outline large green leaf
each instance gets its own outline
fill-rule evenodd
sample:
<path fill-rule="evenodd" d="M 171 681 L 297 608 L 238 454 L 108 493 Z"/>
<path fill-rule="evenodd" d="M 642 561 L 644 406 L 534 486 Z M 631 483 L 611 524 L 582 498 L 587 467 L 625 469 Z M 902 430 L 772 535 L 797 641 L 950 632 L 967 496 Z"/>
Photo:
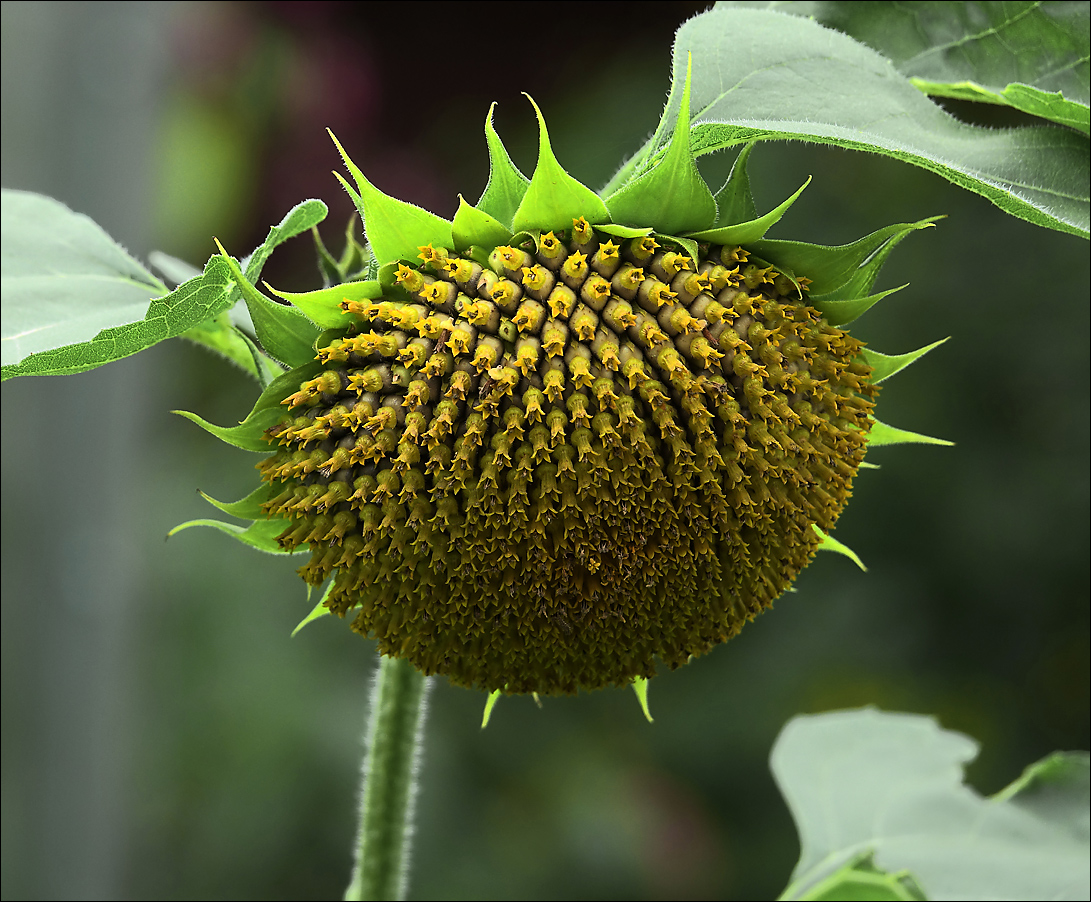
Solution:
<path fill-rule="evenodd" d="M 606 190 L 611 192 L 649 168 L 665 151 L 679 112 L 688 52 L 693 54 L 692 100 L 692 147 L 698 155 L 765 137 L 803 140 L 880 153 L 929 170 L 986 197 L 1005 211 L 1039 225 L 1087 237 L 1091 212 L 1089 141 L 1073 130 L 1041 126 L 996 131 L 962 124 L 918 91 L 885 57 L 847 36 L 825 28 L 811 20 L 771 10 L 718 7 L 691 19 L 678 30 L 674 51 L 674 80 L 663 118 L 651 139 L 618 173 Z"/>
<path fill-rule="evenodd" d="M 167 294 L 167 287 L 120 247 L 90 218 L 74 212 L 56 200 L 30 192 L 3 189 L 0 217 L 0 279 L 2 283 L 2 361 L 7 379 L 9 365 L 17 364 L 33 354 L 89 341 L 104 330 L 144 319 L 152 299 Z"/>
<path fill-rule="evenodd" d="M 801 16 L 812 16 L 821 24 L 842 31 L 883 54 L 922 91 L 931 95 L 1009 105 L 1031 114 L 1089 132 L 1089 55 L 1091 39 L 1088 3 L 1010 1 L 1001 3 L 897 2 L 837 2 L 769 3 L 764 6 Z"/>
<path fill-rule="evenodd" d="M 771 767 L 799 830 L 801 855 L 783 899 L 900 898 L 896 895 L 854 896 L 830 890 L 828 880 L 841 869 L 873 858 L 874 867 L 889 874 L 908 872 L 929 899 L 1086 899 L 1088 895 L 1088 753 L 1061 753 L 1032 766 L 1022 778 L 995 798 L 984 798 L 963 783 L 962 767 L 977 755 L 977 743 L 963 735 L 942 730 L 932 718 L 867 709 L 793 718 L 785 727 L 772 750 Z"/>
<path fill-rule="evenodd" d="M 68 310 L 77 324 L 70 328 L 63 309 L 68 291 L 76 291 L 86 297 L 82 289 L 101 280 L 97 277 L 86 278 L 76 273 L 55 279 L 49 272 L 39 285 L 40 294 L 27 284 L 36 281 L 29 279 L 9 289 L 7 278 L 3 280 L 3 321 L 5 362 L 10 352 L 12 363 L 3 363 L 2 379 L 28 375 L 54 375 L 78 373 L 127 357 L 168 338 L 180 335 L 228 309 L 233 303 L 232 293 L 235 286 L 230 269 L 220 257 L 213 257 L 202 275 L 183 284 L 165 296 L 153 298 L 146 307 L 143 319 L 91 332 L 101 321 L 92 316 L 80 317 L 78 305 Z M 35 329 L 50 330 L 50 340 L 69 343 L 25 355 L 25 345 L 7 343 L 17 342 Z M 34 310 L 39 302 L 54 309 L 54 314 L 43 318 L 49 321 L 35 324 Z M 138 305 L 131 305 L 122 318 L 139 314 Z M 102 298 L 92 287 L 90 295 Z M 62 292 L 61 284 L 69 288 Z"/>

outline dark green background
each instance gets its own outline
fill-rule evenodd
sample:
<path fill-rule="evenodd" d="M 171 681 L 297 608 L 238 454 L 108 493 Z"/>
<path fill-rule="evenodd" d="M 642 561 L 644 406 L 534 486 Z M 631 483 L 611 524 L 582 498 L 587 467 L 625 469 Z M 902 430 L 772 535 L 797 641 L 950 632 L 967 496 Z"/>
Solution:
<path fill-rule="evenodd" d="M 655 725 L 647 725 L 627 690 L 556 700 L 502 699 L 486 732 L 478 729 L 484 697 L 439 683 L 431 694 L 411 892 L 417 898 L 763 898 L 781 891 L 797 855 L 793 827 L 766 768 L 775 734 L 792 714 L 865 704 L 933 714 L 984 743 L 971 778 L 986 793 L 1050 750 L 1088 747 L 1088 243 L 1027 225 L 928 173 L 863 154 L 799 145 L 759 147 L 750 166 L 758 207 L 770 209 L 811 174 L 815 180 L 772 236 L 841 244 L 888 223 L 946 213 L 938 228 L 908 238 L 882 273 L 879 288 L 913 283 L 858 322 L 854 332 L 883 352 L 904 352 L 949 334 L 953 340 L 891 382 L 880 398 L 882 420 L 956 441 L 956 446 L 877 449 L 836 534 L 870 565 L 866 576 L 841 557 L 822 555 L 787 596 L 728 646 L 650 684 Z M 194 490 L 232 501 L 255 484 L 254 457 L 224 446 L 168 411 L 183 407 L 224 425 L 244 415 L 257 388 L 196 347 L 175 341 L 84 376 L 18 380 L 3 386 L 3 897 L 8 898 L 326 898 L 339 896 L 348 877 L 359 749 L 373 648 L 331 619 L 288 637 L 309 606 L 291 560 L 260 556 L 209 530 L 163 539 L 176 522 L 213 513 Z M 231 4 L 3 4 L 3 185 L 49 192 L 98 220 L 138 255 L 157 247 L 199 262 L 212 253 L 211 234 L 242 254 L 299 198 L 318 195 L 332 205 L 324 233 L 333 245 L 351 208 L 329 171 L 339 163 L 323 129 L 330 125 L 378 187 L 446 215 L 481 191 L 488 171 L 481 126 L 490 101 L 517 163 L 533 168 L 535 127 L 524 89 L 543 106 L 561 162 L 596 188 L 653 128 L 665 97 L 672 31 L 701 4 Z M 266 275 L 277 288 L 296 291 L 313 285 L 312 255 L 303 239 L 278 252 Z M 984 110 L 989 125 L 1012 125 L 1005 111 Z M 707 166 L 710 182 L 723 177 L 729 158 Z"/>

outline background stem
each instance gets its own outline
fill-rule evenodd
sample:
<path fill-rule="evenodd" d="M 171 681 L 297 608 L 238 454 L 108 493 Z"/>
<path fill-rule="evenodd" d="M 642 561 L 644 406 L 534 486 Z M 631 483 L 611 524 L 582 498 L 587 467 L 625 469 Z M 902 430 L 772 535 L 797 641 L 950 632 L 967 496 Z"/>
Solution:
<path fill-rule="evenodd" d="M 344 896 L 345 900 L 391 900 L 405 898 L 412 813 L 420 744 L 423 728 L 427 679 L 408 662 L 401 659 L 382 657 L 372 693 L 362 779 L 359 828 L 355 866 L 351 882 Z"/>

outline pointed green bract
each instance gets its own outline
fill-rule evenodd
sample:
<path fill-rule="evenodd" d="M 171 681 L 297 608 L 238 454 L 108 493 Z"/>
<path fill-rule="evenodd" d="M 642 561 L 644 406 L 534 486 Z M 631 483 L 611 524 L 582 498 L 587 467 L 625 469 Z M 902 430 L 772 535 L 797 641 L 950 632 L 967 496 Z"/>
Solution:
<path fill-rule="evenodd" d="M 829 300 L 822 298 L 810 297 L 807 302 L 821 313 L 829 325 L 839 327 L 847 325 L 859 317 L 882 299 L 907 287 L 908 283 L 868 296 L 842 300 Z"/>
<path fill-rule="evenodd" d="M 260 487 L 239 501 L 231 503 L 224 503 L 218 501 L 202 491 L 198 490 L 200 495 L 211 504 L 228 515 L 238 517 L 242 519 L 256 520 L 264 518 L 265 514 L 262 508 L 262 503 L 271 499 L 275 493 L 272 483 L 263 483 Z"/>
<path fill-rule="evenodd" d="M 697 168 L 690 146 L 689 130 L 690 116 L 690 83 L 689 68 L 682 95 L 680 111 L 666 152 L 653 167 L 605 199 L 613 222 L 639 226 L 650 225 L 657 231 L 669 234 L 693 232 L 708 228 L 716 221 L 717 209 L 712 193 Z"/>
<path fill-rule="evenodd" d="M 503 223 L 484 211 L 467 203 L 460 193 L 459 198 L 459 207 L 452 224 L 452 234 L 455 250 L 461 252 L 472 246 L 493 247 L 507 243 L 512 238 L 512 233 Z"/>
<path fill-rule="evenodd" d="M 281 375 L 271 382 L 258 398 L 247 417 L 236 427 L 219 427 L 206 421 L 197 415 L 186 411 L 177 410 L 173 412 L 190 420 L 225 442 L 247 450 L 258 452 L 269 452 L 269 445 L 262 436 L 266 430 L 277 423 L 285 414 L 285 410 L 281 405 L 282 401 L 297 390 L 302 382 L 314 377 L 321 371 L 321 366 L 313 360 L 306 364 Z"/>
<path fill-rule="evenodd" d="M 757 141 L 751 141 L 742 148 L 733 164 L 732 169 L 725 184 L 716 194 L 714 199 L 717 205 L 717 214 L 716 227 L 736 224 L 750 221 L 758 218 L 756 206 L 751 192 L 748 171 L 749 157 Z"/>
<path fill-rule="evenodd" d="M 257 550 L 273 554 L 293 554 L 281 547 L 275 539 L 290 525 L 290 521 L 280 519 L 260 520 L 246 527 L 211 519 L 198 519 L 183 523 L 173 528 L 168 534 L 168 538 L 189 528 L 202 526 L 216 529 Z"/>
<path fill-rule="evenodd" d="M 244 450 L 260 453 L 266 453 L 270 450 L 268 442 L 263 438 L 264 431 L 278 423 L 283 415 L 282 410 L 267 408 L 252 415 L 241 425 L 233 427 L 220 427 L 205 420 L 198 415 L 184 410 L 177 410 L 173 412 L 193 422 L 222 441 Z"/>
<path fill-rule="evenodd" d="M 293 637 L 303 629 L 306 625 L 331 613 L 325 603 L 329 596 L 334 584 L 331 579 L 327 584 L 319 602 L 314 607 L 300 622 L 293 630 L 290 636 Z"/>
<path fill-rule="evenodd" d="M 868 366 L 872 367 L 871 382 L 877 384 L 899 372 L 937 347 L 950 339 L 944 338 L 912 352 L 900 355 L 886 355 L 867 348 L 863 349 L 861 355 Z"/>
<path fill-rule="evenodd" d="M 592 225 L 611 221 L 610 214 L 602 200 L 596 193 L 571 176 L 561 167 L 552 150 L 544 117 L 534 100 L 526 95 L 534 107 L 539 123 L 539 152 L 538 161 L 526 192 L 513 218 L 512 231 L 531 230 L 555 230 L 571 228 L 573 220 L 582 216 Z"/>
<path fill-rule="evenodd" d="M 688 237 L 683 237 L 672 235 L 664 235 L 657 232 L 654 234 L 659 243 L 672 242 L 680 247 L 689 256 L 695 261 L 699 258 L 699 249 L 696 240 Z"/>
<path fill-rule="evenodd" d="M 375 188 L 352 161 L 331 131 L 330 135 L 355 181 L 358 191 L 354 191 L 342 177 L 335 173 L 352 198 L 363 220 L 365 233 L 374 256 L 380 264 L 402 259 L 415 260 L 419 247 L 430 244 L 448 248 L 452 246 L 451 223 L 424 209 L 389 196 Z"/>
<path fill-rule="evenodd" d="M 266 240 L 244 261 L 246 278 L 253 284 L 257 281 L 269 257 L 275 248 L 289 239 L 309 230 L 325 219 L 328 212 L 327 206 L 321 200 L 311 199 L 299 203 L 288 212 L 279 224 L 271 228 Z"/>
<path fill-rule="evenodd" d="M 801 187 L 791 196 L 766 215 L 744 222 L 715 228 L 691 234 L 690 237 L 698 241 L 723 244 L 749 244 L 763 238 L 769 229 L 778 222 L 810 183 L 812 177 L 808 177 Z"/>
<path fill-rule="evenodd" d="M 273 357 L 291 367 L 298 366 L 314 358 L 313 343 L 321 331 L 299 310 L 290 306 L 279 304 L 261 294 L 241 271 L 238 264 L 216 241 L 223 257 L 227 262 L 246 303 L 262 346 Z"/>
<path fill-rule="evenodd" d="M 632 682 L 632 687 L 637 697 L 639 704 L 646 719 L 649 723 L 653 722 L 653 717 L 651 716 L 647 698 L 648 686 L 648 680 L 645 678 L 637 678 Z"/>
<path fill-rule="evenodd" d="M 868 447 L 875 447 L 900 444 L 930 444 L 948 446 L 954 446 L 953 442 L 893 427 L 874 419 L 868 438 Z"/>
<path fill-rule="evenodd" d="M 280 292 L 265 282 L 265 287 L 274 295 L 289 302 L 301 311 L 313 322 L 324 329 L 347 327 L 352 321 L 341 307 L 341 302 L 345 300 L 356 301 L 381 297 L 383 290 L 381 285 L 376 279 L 367 281 L 345 282 L 327 288 L 305 293 Z"/>
<path fill-rule="evenodd" d="M 486 700 L 481 725 L 481 729 L 486 728 L 491 717 L 492 712 L 501 694 L 501 690 L 498 689 L 491 692 Z"/>
<path fill-rule="evenodd" d="M 493 124 L 492 120 L 496 104 L 492 103 L 485 124 L 485 131 L 490 160 L 490 175 L 487 185 L 476 206 L 478 210 L 486 213 L 507 227 L 511 227 L 516 213 L 531 181 L 514 165 Z"/>
<path fill-rule="evenodd" d="M 817 550 L 835 552 L 848 558 L 856 564 L 862 571 L 866 572 L 867 568 L 857 554 L 849 547 L 832 536 L 825 533 L 816 525 L 812 523 L 812 528 L 819 538 L 820 542 Z"/>
<path fill-rule="evenodd" d="M 870 289 L 881 265 L 875 262 L 881 249 L 887 252 L 906 235 L 915 230 L 931 227 L 938 217 L 933 217 L 916 223 L 890 225 L 846 246 L 824 246 L 801 242 L 763 239 L 747 246 L 754 254 L 809 278 L 811 295 L 825 296 L 832 300 L 841 300 L 847 286 L 853 286 L 847 297 L 858 297 Z"/>

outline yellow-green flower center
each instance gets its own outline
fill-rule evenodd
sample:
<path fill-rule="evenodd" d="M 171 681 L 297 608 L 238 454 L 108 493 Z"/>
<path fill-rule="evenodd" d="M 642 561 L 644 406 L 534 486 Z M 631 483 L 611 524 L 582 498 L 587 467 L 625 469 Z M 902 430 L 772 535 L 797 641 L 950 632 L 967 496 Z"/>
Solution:
<path fill-rule="evenodd" d="M 828 532 L 841 512 L 865 450 L 874 393 L 859 342 L 823 321 L 791 279 L 734 247 L 702 247 L 698 260 L 646 238 L 614 239 L 577 220 L 570 234 L 546 234 L 534 245 L 495 248 L 485 265 L 432 247 L 422 248 L 422 267 L 400 266 L 390 298 L 344 304 L 358 322 L 319 341 L 322 372 L 286 400 L 292 416 L 267 434 L 281 449 L 259 467 L 277 490 L 266 511 L 293 519 L 280 541 L 288 549 L 309 543 L 314 556 L 300 572 L 312 585 L 335 577 L 328 605 L 338 614 L 354 613 L 353 629 L 377 638 L 380 649 L 468 687 L 558 694 L 650 677 L 658 660 L 673 668 L 729 638 L 787 588 L 816 550 L 815 525 Z"/>

